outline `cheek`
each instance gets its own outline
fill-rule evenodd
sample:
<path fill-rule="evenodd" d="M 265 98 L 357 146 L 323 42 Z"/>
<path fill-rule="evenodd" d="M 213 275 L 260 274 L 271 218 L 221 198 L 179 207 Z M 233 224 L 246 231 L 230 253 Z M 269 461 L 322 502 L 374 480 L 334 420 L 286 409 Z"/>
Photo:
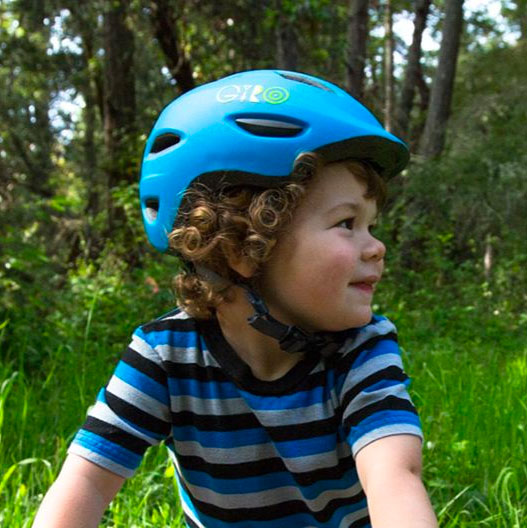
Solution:
<path fill-rule="evenodd" d="M 343 245 L 330 250 L 322 248 L 305 256 L 297 267 L 296 265 L 296 277 L 301 279 L 302 286 L 305 290 L 304 295 L 310 292 L 312 296 L 330 296 L 341 292 L 343 287 L 347 285 L 351 280 L 354 264 L 353 253 Z"/>

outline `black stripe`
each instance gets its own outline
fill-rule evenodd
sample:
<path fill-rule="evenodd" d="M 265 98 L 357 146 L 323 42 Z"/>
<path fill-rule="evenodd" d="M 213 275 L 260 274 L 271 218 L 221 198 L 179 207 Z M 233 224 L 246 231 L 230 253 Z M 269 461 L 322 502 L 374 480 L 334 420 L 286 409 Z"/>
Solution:
<path fill-rule="evenodd" d="M 203 366 L 193 363 L 180 363 L 169 361 L 165 361 L 164 366 L 169 377 L 180 379 L 191 379 L 202 382 L 223 382 L 230 381 L 228 377 L 220 368 L 211 366 Z"/>
<path fill-rule="evenodd" d="M 211 463 L 198 456 L 186 456 L 178 455 L 178 462 L 182 468 L 195 471 L 201 471 L 214 478 L 229 479 L 237 479 L 262 476 L 273 473 L 288 471 L 284 464 L 283 460 L 277 457 L 242 463 L 227 464 Z"/>
<path fill-rule="evenodd" d="M 180 411 L 182 412 L 172 413 L 172 420 L 173 424 L 179 427 L 186 426 L 193 426 L 202 431 L 239 431 L 245 429 L 262 428 L 266 430 L 271 438 L 275 442 L 308 439 L 335 433 L 340 423 L 339 417 L 334 415 L 328 418 L 304 423 L 298 423 L 276 426 L 263 426 L 253 413 L 249 413 L 230 415 L 204 415 L 196 414 L 191 411 Z"/>
<path fill-rule="evenodd" d="M 304 472 L 292 472 L 287 469 L 282 459 L 277 457 L 248 462 L 231 464 L 211 463 L 206 461 L 198 456 L 184 456 L 178 455 L 178 462 L 182 468 L 195 471 L 201 471 L 209 475 L 214 478 L 231 479 L 258 477 L 274 473 L 289 472 L 294 480 L 301 486 L 309 486 L 316 482 L 327 480 L 337 480 L 343 477 L 345 473 L 355 468 L 355 463 L 352 455 L 342 458 L 337 465 Z"/>
<path fill-rule="evenodd" d="M 302 514 L 306 514 L 311 515 L 317 522 L 328 522 L 338 509 L 361 501 L 365 499 L 365 495 L 362 490 L 358 493 L 349 497 L 334 499 L 328 502 L 323 510 L 319 511 L 311 511 L 305 502 L 298 500 L 294 500 L 286 501 L 269 506 L 254 508 L 244 508 L 226 509 L 198 500 L 194 496 L 192 500 L 195 506 L 206 515 L 225 522 L 272 521 L 282 519 L 285 515 Z M 193 496 L 182 481 L 182 485 L 189 496 Z M 356 522 L 361 523 L 365 520 L 369 521 L 369 517 L 365 517 Z M 364 524 L 354 524 L 350 526 L 361 526 Z"/>
<path fill-rule="evenodd" d="M 142 456 L 150 444 L 122 430 L 115 426 L 106 423 L 92 416 L 88 416 L 82 427 L 85 430 L 103 437 L 107 440 L 114 443 L 135 453 Z"/>
<path fill-rule="evenodd" d="M 407 411 L 413 414 L 417 414 L 416 410 L 412 403 L 405 399 L 401 399 L 394 396 L 387 396 L 387 397 L 374 403 L 362 408 L 349 416 L 345 420 L 345 427 L 350 428 L 355 426 L 368 417 L 378 412 L 388 410 L 392 411 L 397 410 Z"/>
<path fill-rule="evenodd" d="M 247 429 L 259 428 L 262 427 L 253 413 L 248 413 L 232 415 L 202 415 L 196 414 L 190 411 L 182 411 L 180 412 L 172 413 L 172 420 L 174 424 L 179 427 L 186 426 L 193 426 L 202 431 L 237 431 Z"/>
<path fill-rule="evenodd" d="M 154 362 L 146 358 L 129 346 L 122 358 L 122 361 L 155 381 L 163 386 L 167 386 L 167 376 L 165 371 L 158 365 Z"/>
<path fill-rule="evenodd" d="M 369 339 L 357 347 L 349 351 L 345 352 L 343 357 L 336 363 L 336 371 L 338 375 L 344 374 L 349 371 L 359 355 L 366 350 L 374 349 L 381 341 L 392 341 L 397 343 L 397 334 L 393 332 L 389 333 L 375 336 Z"/>
<path fill-rule="evenodd" d="M 166 331 L 187 332 L 196 332 L 197 326 L 196 320 L 191 318 L 187 319 L 158 319 L 141 326 L 142 331 L 146 333 Z"/>
<path fill-rule="evenodd" d="M 403 383 L 407 381 L 408 377 L 399 366 L 393 365 L 377 371 L 365 378 L 360 382 L 349 389 L 341 398 L 341 408 L 346 409 L 354 398 L 359 394 L 375 384 L 379 382 L 396 381 Z"/>
<path fill-rule="evenodd" d="M 171 424 L 156 417 L 126 402 L 106 389 L 105 392 L 105 400 L 109 407 L 121 418 L 134 424 L 143 429 L 146 429 L 158 435 L 167 436 L 170 432 Z"/>
<path fill-rule="evenodd" d="M 337 431 L 339 425 L 338 418 L 334 415 L 326 419 L 283 426 L 265 427 L 272 439 L 276 442 L 307 439 L 333 434 Z"/>

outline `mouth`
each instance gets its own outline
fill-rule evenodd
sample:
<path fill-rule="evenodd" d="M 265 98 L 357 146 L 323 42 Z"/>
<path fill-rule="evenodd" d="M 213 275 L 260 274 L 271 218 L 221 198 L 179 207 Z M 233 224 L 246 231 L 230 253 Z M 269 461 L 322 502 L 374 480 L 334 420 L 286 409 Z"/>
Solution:
<path fill-rule="evenodd" d="M 376 285 L 380 278 L 376 276 L 371 276 L 363 278 L 361 281 L 352 282 L 348 285 L 362 292 L 369 294 L 373 294 L 375 289 Z"/>

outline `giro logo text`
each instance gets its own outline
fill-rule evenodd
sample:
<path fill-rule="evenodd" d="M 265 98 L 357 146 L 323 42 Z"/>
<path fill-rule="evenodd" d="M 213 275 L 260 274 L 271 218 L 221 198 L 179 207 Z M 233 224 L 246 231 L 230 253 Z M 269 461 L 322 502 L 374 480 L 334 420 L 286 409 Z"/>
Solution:
<path fill-rule="evenodd" d="M 290 94 L 288 90 L 279 86 L 275 86 L 266 88 L 260 84 L 252 85 L 237 85 L 233 84 L 222 87 L 217 93 L 216 98 L 220 103 L 228 103 L 234 101 L 257 103 L 267 102 L 273 104 L 279 104 L 288 100 Z"/>

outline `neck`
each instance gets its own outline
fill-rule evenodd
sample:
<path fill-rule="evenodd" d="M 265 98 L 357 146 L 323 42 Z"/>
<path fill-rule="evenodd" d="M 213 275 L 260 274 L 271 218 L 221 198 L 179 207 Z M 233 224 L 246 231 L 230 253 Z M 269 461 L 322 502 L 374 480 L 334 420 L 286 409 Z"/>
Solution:
<path fill-rule="evenodd" d="M 237 354 L 251 369 L 254 376 L 264 381 L 271 381 L 281 378 L 297 363 L 304 357 L 301 353 L 291 354 L 282 350 L 275 339 L 265 335 L 250 326 L 246 320 L 255 312 L 246 297 L 246 293 L 239 286 L 233 286 L 233 294 L 231 298 L 220 305 L 217 310 L 217 316 L 220 327 L 225 338 Z"/>

